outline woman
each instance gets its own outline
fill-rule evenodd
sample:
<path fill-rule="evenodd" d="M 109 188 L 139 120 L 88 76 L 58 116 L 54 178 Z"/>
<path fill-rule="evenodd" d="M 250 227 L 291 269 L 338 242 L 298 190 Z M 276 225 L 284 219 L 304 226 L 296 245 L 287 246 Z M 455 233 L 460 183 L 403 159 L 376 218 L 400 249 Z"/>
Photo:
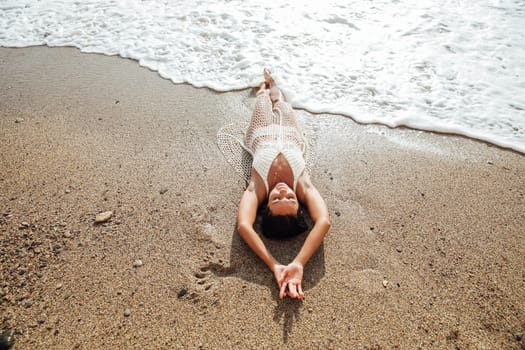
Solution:
<path fill-rule="evenodd" d="M 238 213 L 238 231 L 250 248 L 263 260 L 273 273 L 280 289 L 279 297 L 303 298 L 302 282 L 303 268 L 322 242 L 330 227 L 328 209 L 318 190 L 313 186 L 305 169 L 304 155 L 306 144 L 298 128 L 293 110 L 277 87 L 268 70 L 264 69 L 265 81 L 258 91 L 251 121 L 246 134 L 245 145 L 253 156 L 252 171 L 247 188 L 241 197 Z M 300 203 L 306 207 L 314 224 L 302 247 L 292 262 L 287 265 L 279 264 L 267 249 L 253 227 L 259 206 L 268 206 L 265 210 L 267 214 L 262 223 L 263 234 L 276 238 L 286 237 L 302 232 L 297 226 L 299 224 L 298 215 Z"/>

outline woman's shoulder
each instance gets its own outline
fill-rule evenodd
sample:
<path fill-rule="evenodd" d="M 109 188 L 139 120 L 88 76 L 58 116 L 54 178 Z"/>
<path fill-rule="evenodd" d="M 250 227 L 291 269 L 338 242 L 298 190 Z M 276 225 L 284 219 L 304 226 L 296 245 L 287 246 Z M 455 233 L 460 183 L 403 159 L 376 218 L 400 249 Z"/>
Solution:
<path fill-rule="evenodd" d="M 296 189 L 296 193 L 298 197 L 299 201 L 304 202 L 305 200 L 306 195 L 310 190 L 314 188 L 314 187 L 306 170 L 305 169 L 298 179 Z"/>
<path fill-rule="evenodd" d="M 266 190 L 264 182 L 262 178 L 255 169 L 252 168 L 252 172 L 246 190 L 247 191 L 253 192 L 257 197 L 259 204 L 266 198 Z"/>
<path fill-rule="evenodd" d="M 313 186 L 309 175 L 307 171 L 308 170 L 304 170 L 298 179 L 298 185 L 304 186 L 308 188 L 312 186 Z"/>

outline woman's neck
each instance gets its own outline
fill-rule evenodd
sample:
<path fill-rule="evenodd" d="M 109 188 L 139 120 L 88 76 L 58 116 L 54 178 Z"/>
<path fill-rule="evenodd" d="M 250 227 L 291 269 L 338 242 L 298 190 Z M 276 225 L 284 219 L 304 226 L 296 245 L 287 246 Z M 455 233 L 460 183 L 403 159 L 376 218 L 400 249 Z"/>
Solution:
<path fill-rule="evenodd" d="M 286 183 L 290 188 L 294 189 L 294 177 L 293 172 L 288 162 L 282 153 L 279 153 L 277 157 L 273 161 L 270 167 L 267 178 L 268 190 L 270 190 L 275 187 L 276 184 L 282 182 Z"/>

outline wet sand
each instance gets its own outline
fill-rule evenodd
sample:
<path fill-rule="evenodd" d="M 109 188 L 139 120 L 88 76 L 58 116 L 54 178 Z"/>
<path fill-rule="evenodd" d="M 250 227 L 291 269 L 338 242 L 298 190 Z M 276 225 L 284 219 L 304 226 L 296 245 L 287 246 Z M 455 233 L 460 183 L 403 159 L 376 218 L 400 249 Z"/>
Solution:
<path fill-rule="evenodd" d="M 226 162 L 215 142 L 219 127 L 236 120 L 248 121 L 254 97 L 251 90 L 223 93 L 171 83 L 128 59 L 80 53 L 77 49 L 36 47 L 21 49 L 0 48 L 0 301 L 1 331 L 14 331 L 14 349 L 419 349 L 521 349 L 525 347 L 525 177 L 525 156 L 466 138 L 372 125 L 360 125 L 342 116 L 312 115 L 298 110 L 298 116 L 313 138 L 314 162 L 311 177 L 328 204 L 333 226 L 320 249 L 304 269 L 305 300 L 280 300 L 272 275 L 242 241 L 235 230 L 236 208 L 245 183 Z M 305 236 L 286 242 L 266 241 L 271 251 L 283 263 L 290 262 Z M 111 220 L 95 225 L 96 214 L 113 210 Z"/>

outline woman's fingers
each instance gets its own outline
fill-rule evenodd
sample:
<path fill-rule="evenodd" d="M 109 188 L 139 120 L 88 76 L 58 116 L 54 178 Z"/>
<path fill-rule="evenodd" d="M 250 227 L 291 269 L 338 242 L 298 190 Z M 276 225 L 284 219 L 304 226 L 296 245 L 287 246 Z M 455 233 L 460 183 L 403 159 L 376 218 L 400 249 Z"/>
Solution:
<path fill-rule="evenodd" d="M 281 275 L 279 279 L 278 280 L 278 284 L 281 285 L 282 285 L 286 278 L 287 278 L 288 272 L 285 270 L 284 270 Z"/>
<path fill-rule="evenodd" d="M 304 298 L 304 293 L 302 289 L 301 283 L 296 281 L 286 281 L 280 286 L 280 290 L 279 295 L 280 299 L 282 299 L 287 296 L 288 296 L 293 299 L 297 298 L 300 299 Z"/>
<path fill-rule="evenodd" d="M 284 266 L 277 264 L 276 265 L 274 268 L 274 276 L 278 285 L 280 289 L 285 278 L 283 278 L 285 273 Z"/>
<path fill-rule="evenodd" d="M 283 283 L 281 287 L 279 295 L 280 299 L 283 299 L 286 295 L 287 284 L 285 283 Z"/>
<path fill-rule="evenodd" d="M 298 289 L 299 297 L 301 300 L 304 296 L 304 292 L 303 292 L 301 284 L 298 284 Z"/>
<path fill-rule="evenodd" d="M 302 289 L 301 281 L 302 275 L 302 270 L 298 270 L 296 264 L 291 264 L 285 267 L 280 265 L 274 272 L 278 285 L 280 289 L 279 294 L 280 300 L 287 296 L 294 299 L 297 298 L 301 299 L 304 297 L 304 293 Z"/>
<path fill-rule="evenodd" d="M 297 289 L 296 285 L 292 282 L 290 282 L 289 284 L 288 282 L 288 287 L 289 293 L 288 293 L 291 298 L 297 298 L 298 296 Z"/>

